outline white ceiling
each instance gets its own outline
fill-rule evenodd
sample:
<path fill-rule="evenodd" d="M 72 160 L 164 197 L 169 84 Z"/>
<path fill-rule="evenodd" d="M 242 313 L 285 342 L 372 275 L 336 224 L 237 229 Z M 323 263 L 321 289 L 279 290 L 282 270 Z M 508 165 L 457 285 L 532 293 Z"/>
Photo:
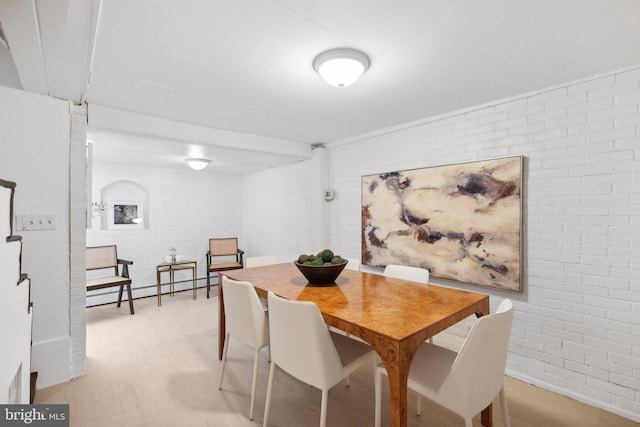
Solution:
<path fill-rule="evenodd" d="M 242 171 L 256 170 L 308 157 L 310 144 L 331 142 L 463 108 L 548 87 L 619 68 L 640 63 L 640 1 L 636 0 L 322 0 L 190 0 L 186 2 L 161 0 L 1 0 L 0 20 L 23 89 L 90 104 L 91 138 L 96 141 L 96 161 L 127 152 L 131 162 L 170 165 L 198 150 Z M 369 55 L 373 63 L 360 82 L 340 90 L 325 84 L 312 68 L 312 58 L 323 50 L 338 47 L 356 47 Z M 161 119 L 164 128 L 184 129 L 184 138 L 132 123 L 142 115 Z M 154 136 L 114 138 L 125 131 Z M 122 128 L 113 117 L 132 113 Z M 243 135 L 229 143 L 228 133 L 216 131 L 234 131 Z"/>

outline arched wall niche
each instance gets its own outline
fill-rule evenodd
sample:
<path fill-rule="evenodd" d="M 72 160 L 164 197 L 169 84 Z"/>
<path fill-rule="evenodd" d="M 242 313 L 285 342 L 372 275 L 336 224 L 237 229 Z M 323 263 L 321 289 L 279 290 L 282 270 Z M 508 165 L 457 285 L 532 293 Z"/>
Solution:
<path fill-rule="evenodd" d="M 100 200 L 104 202 L 107 210 L 111 209 L 114 202 L 120 203 L 125 202 L 128 204 L 137 204 L 142 206 L 143 215 L 142 216 L 143 220 L 141 228 L 145 229 L 149 229 L 149 191 L 143 186 L 133 181 L 125 180 L 120 180 L 109 183 L 100 190 Z M 101 229 L 108 229 L 111 218 L 107 211 L 107 214 L 101 216 Z"/>

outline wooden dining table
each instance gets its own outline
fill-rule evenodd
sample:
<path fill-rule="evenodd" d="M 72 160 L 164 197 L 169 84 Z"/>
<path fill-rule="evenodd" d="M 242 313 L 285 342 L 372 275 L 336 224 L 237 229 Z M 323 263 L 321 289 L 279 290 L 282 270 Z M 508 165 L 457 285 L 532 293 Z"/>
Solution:
<path fill-rule="evenodd" d="M 227 271 L 223 274 L 234 280 L 251 282 L 259 297 L 266 298 L 269 291 L 283 298 L 301 301 L 311 301 L 317 304 L 327 325 L 340 329 L 367 342 L 377 353 L 387 369 L 390 393 L 390 425 L 394 427 L 407 427 L 407 384 L 409 371 L 413 357 L 422 343 L 429 338 L 471 315 L 482 316 L 490 313 L 489 295 L 432 285 L 427 285 L 365 272 L 354 271 L 345 269 L 332 285 L 313 285 L 302 275 L 293 262 L 275 265 Z M 222 358 L 225 334 L 224 291 L 220 275 L 218 280 L 219 310 L 219 358 Z M 492 406 L 482 411 L 482 424 L 488 427 L 492 426 Z"/>

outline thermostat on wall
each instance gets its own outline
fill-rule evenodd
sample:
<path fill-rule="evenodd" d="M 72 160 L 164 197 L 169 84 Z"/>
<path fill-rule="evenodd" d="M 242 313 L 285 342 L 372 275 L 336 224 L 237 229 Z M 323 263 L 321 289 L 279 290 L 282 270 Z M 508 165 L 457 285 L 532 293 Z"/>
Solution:
<path fill-rule="evenodd" d="M 324 191 L 324 198 L 326 201 L 330 201 L 334 199 L 334 191 L 330 189 L 328 189 Z"/>

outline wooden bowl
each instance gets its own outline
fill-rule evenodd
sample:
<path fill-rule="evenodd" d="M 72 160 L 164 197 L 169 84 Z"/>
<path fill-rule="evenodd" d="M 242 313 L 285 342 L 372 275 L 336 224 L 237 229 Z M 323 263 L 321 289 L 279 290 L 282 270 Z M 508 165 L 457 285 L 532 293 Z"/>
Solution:
<path fill-rule="evenodd" d="M 293 262 L 303 275 L 309 282 L 311 284 L 325 285 L 329 284 L 333 284 L 344 268 L 348 261 L 344 259 L 344 262 L 340 264 L 335 264 L 328 266 L 317 266 L 300 264 L 297 260 Z"/>

